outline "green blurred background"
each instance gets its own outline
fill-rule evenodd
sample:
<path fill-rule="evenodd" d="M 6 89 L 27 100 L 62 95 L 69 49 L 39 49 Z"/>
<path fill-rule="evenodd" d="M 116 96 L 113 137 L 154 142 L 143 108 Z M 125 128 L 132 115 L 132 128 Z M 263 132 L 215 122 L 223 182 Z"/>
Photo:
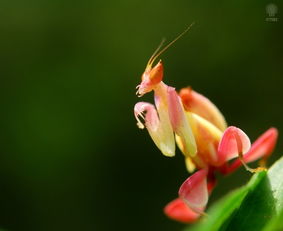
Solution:
<path fill-rule="evenodd" d="M 189 32 L 162 56 L 165 68 L 165 82 L 177 89 L 189 85 L 214 101 L 224 114 L 229 124 L 241 127 L 253 140 L 267 128 L 274 126 L 283 131 L 282 113 L 283 85 L 283 43 L 282 6 L 279 0 L 274 3 L 278 6 L 277 22 L 267 22 L 266 7 L 271 1 L 221 1 L 197 0 L 165 1 L 160 0 L 144 1 L 131 0 L 111 1 L 94 0 L 68 1 L 49 1 L 45 0 L 29 1 L 2 0 L 0 11 L 1 105 L 0 122 L 1 135 L 0 162 L 0 227 L 10 231 L 105 230 L 181 230 L 184 226 L 167 219 L 162 212 L 163 206 L 177 195 L 178 187 L 187 176 L 182 156 L 178 150 L 176 157 L 171 159 L 163 157 L 145 131 L 138 130 L 133 114 L 133 105 L 140 100 L 135 95 L 135 89 L 148 59 L 163 37 L 171 40 L 195 20 L 195 24 Z M 251 175 L 242 169 L 223 180 L 211 197 L 212 202 L 233 188 L 245 183 Z M 280 139 L 271 162 L 280 156 L 283 143 Z M 152 94 L 141 99 L 152 102 Z"/>

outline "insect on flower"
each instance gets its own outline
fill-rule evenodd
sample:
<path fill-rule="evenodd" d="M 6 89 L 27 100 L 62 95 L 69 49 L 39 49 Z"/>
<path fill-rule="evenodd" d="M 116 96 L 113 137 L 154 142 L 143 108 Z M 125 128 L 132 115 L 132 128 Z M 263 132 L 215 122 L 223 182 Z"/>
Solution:
<path fill-rule="evenodd" d="M 270 128 L 265 132 L 251 145 L 250 139 L 241 129 L 234 126 L 227 127 L 224 117 L 219 110 L 209 99 L 193 90 L 189 87 L 181 89 L 178 94 L 173 87 L 166 85 L 163 81 L 163 64 L 161 60 L 155 65 L 153 65 L 156 60 L 163 52 L 180 38 L 184 34 L 189 30 L 190 26 L 174 40 L 161 49 L 163 42 L 161 44 L 150 58 L 143 74 L 141 82 L 137 87 L 137 95 L 140 97 L 152 91 L 154 92 L 154 105 L 146 102 L 138 102 L 134 108 L 134 114 L 137 120 L 138 127 L 142 129 L 146 128 L 155 144 L 165 156 L 172 157 L 175 155 L 175 142 L 184 155 L 186 165 L 188 172 L 193 174 L 186 179 L 179 189 L 179 197 L 166 205 L 164 211 L 167 216 L 173 219 L 181 222 L 190 223 L 194 222 L 203 214 L 207 204 L 209 195 L 212 191 L 216 184 L 215 172 L 219 172 L 226 175 L 234 171 L 242 165 L 250 172 L 255 172 L 265 170 L 264 166 L 253 169 L 247 166 L 247 163 L 263 158 L 263 164 L 272 152 L 275 146 L 278 136 L 278 132 L 276 128 Z M 232 163 L 228 162 L 233 159 Z"/>

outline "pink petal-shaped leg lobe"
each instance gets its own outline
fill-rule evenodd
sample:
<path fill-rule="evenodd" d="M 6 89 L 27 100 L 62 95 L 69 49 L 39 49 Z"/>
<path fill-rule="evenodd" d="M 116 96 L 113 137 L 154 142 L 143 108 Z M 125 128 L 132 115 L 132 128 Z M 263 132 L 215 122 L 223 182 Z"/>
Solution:
<path fill-rule="evenodd" d="M 152 104 L 144 102 L 140 102 L 135 105 L 134 110 L 135 116 L 138 122 L 137 124 L 139 128 L 144 129 L 142 128 L 146 127 L 152 139 L 156 145 L 161 151 L 165 156 L 171 157 L 175 155 L 175 143 L 174 134 L 170 122 L 169 118 L 168 113 L 164 113 L 162 112 L 158 114 L 155 108 Z M 140 119 L 141 118 L 145 121 L 145 127 Z"/>
<path fill-rule="evenodd" d="M 164 209 L 164 213 L 170 218 L 177 221 L 185 223 L 193 223 L 199 218 L 201 214 L 195 212 L 187 206 L 187 205 L 182 199 L 178 198 L 177 198 L 166 205 Z"/>
<path fill-rule="evenodd" d="M 198 171 L 189 177 L 181 186 L 179 190 L 179 197 L 184 200 L 184 201 L 193 211 L 201 213 L 206 206 L 206 205 L 208 201 L 208 196 L 207 177 L 207 173 L 208 173 L 206 169 L 203 169 Z"/>
<path fill-rule="evenodd" d="M 169 86 L 167 91 L 168 95 L 168 108 L 169 116 L 171 123 L 173 129 L 175 133 L 179 136 L 182 143 L 183 151 L 185 156 L 189 156 L 191 157 L 195 156 L 197 152 L 197 148 L 195 139 L 192 130 L 186 117 L 185 112 L 182 105 L 181 100 L 177 94 L 174 88 L 170 87 Z"/>
<path fill-rule="evenodd" d="M 273 151 L 275 147 L 277 141 L 278 135 L 278 130 L 275 128 L 270 128 L 257 139 L 252 145 L 250 150 L 245 154 L 243 158 L 246 164 L 247 163 L 252 162 L 259 159 L 263 157 L 268 157 Z M 228 168 L 228 173 L 232 172 L 242 165 L 241 161 L 237 158 Z"/>
<path fill-rule="evenodd" d="M 227 161 L 238 156 L 240 154 L 244 154 L 250 149 L 251 145 L 249 137 L 240 129 L 236 127 L 232 126 L 230 126 L 225 130 L 218 147 L 219 163 L 222 164 Z"/>
<path fill-rule="evenodd" d="M 156 130 L 159 125 L 159 119 L 155 108 L 152 104 L 144 102 L 140 102 L 135 105 L 134 110 L 135 117 L 137 121 L 137 126 L 142 129 L 144 128 L 144 124 L 141 122 L 139 117 L 140 117 L 144 120 L 146 127 L 148 127 L 153 130 Z"/>

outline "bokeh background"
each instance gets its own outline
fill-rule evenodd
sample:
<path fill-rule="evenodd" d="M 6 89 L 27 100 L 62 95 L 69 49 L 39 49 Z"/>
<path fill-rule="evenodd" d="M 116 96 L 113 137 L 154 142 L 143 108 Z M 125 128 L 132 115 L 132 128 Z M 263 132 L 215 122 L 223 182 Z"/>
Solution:
<path fill-rule="evenodd" d="M 0 227 L 8 231 L 107 230 L 182 230 L 183 225 L 167 219 L 162 212 L 163 206 L 177 195 L 178 188 L 187 175 L 181 154 L 178 150 L 175 158 L 163 157 L 145 131 L 138 130 L 133 114 L 133 106 L 139 99 L 135 95 L 135 89 L 148 59 L 163 37 L 170 41 L 194 21 L 195 25 L 190 31 L 162 56 L 165 68 L 165 82 L 178 89 L 189 85 L 207 96 L 221 109 L 229 124 L 241 127 L 253 140 L 270 126 L 275 126 L 282 132 L 283 64 L 283 8 L 279 0 L 274 2 L 279 11 L 273 16 L 277 21 L 268 23 L 270 16 L 265 10 L 270 1 L 221 1 L 197 0 L 163 1 L 113 0 L 49 1 L 45 0 L 29 1 L 3 0 L 0 4 L 0 55 L 1 93 L 0 133 L 1 137 L 0 158 Z M 244 184 L 251 175 L 242 169 L 227 178 L 220 177 L 220 184 L 211 197 L 211 203 L 234 188 Z M 281 137 L 270 163 L 282 154 L 283 143 Z M 152 93 L 141 100 L 152 101 Z"/>

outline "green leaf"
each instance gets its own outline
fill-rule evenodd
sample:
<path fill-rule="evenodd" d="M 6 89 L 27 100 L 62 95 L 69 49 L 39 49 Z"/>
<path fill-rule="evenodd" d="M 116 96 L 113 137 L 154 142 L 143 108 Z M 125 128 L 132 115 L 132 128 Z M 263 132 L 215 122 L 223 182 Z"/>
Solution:
<path fill-rule="evenodd" d="M 281 158 L 266 172 L 261 172 L 253 175 L 248 184 L 230 193 L 211 207 L 207 212 L 207 216 L 203 217 L 201 221 L 195 225 L 186 229 L 186 231 L 226 231 L 231 230 L 236 231 L 240 230 L 259 231 L 277 231 L 283 230 L 283 158 Z"/>

